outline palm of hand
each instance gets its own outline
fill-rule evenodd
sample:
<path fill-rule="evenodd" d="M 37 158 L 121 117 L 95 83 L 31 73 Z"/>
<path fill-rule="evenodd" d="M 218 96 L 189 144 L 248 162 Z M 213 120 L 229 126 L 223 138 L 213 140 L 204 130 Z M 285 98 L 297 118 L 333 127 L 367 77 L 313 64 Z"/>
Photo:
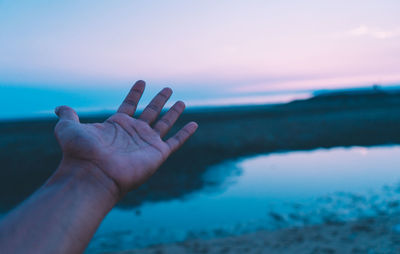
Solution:
<path fill-rule="evenodd" d="M 144 88 L 144 83 L 139 81 L 132 89 L 116 114 L 112 116 L 103 123 L 87 124 L 80 124 L 74 110 L 64 106 L 62 111 L 58 109 L 60 120 L 56 127 L 56 135 L 63 151 L 65 159 L 75 160 L 92 163 L 114 181 L 120 188 L 122 192 L 126 192 L 138 186 L 151 176 L 173 151 L 183 144 L 188 137 L 193 134 L 197 126 L 195 123 L 189 123 L 174 136 L 166 141 L 161 138 L 167 133 L 184 109 L 184 104 L 180 102 L 176 103 L 152 128 L 151 123 L 156 119 L 165 103 L 170 96 L 172 91 L 168 89 L 162 90 L 145 109 L 139 119 L 131 118 Z"/>

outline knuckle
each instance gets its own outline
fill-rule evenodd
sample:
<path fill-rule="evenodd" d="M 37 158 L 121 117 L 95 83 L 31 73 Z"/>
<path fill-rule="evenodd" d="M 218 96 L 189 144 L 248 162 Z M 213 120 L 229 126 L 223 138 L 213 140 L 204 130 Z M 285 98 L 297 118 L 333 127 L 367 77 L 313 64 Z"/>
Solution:
<path fill-rule="evenodd" d="M 191 134 L 185 127 L 184 129 L 183 127 L 182 132 L 186 134 L 185 135 L 189 136 Z"/>
<path fill-rule="evenodd" d="M 182 111 L 178 109 L 180 108 L 174 107 L 171 108 L 171 112 L 172 112 L 177 115 L 179 115 L 181 112 Z"/>
<path fill-rule="evenodd" d="M 168 92 L 164 91 L 161 92 L 157 95 L 165 100 L 169 98 L 169 96 Z"/>
<path fill-rule="evenodd" d="M 150 109 L 157 112 L 160 110 L 160 107 L 152 103 L 153 104 L 149 104 L 148 107 L 148 109 Z"/>
<path fill-rule="evenodd" d="M 170 142 L 166 142 L 167 145 L 170 151 L 171 150 L 172 152 L 173 148 Z"/>
<path fill-rule="evenodd" d="M 105 121 L 108 122 L 113 122 L 113 120 L 128 121 L 133 118 L 128 115 L 123 113 L 118 113 L 120 114 L 116 114 L 111 118 L 113 119 L 109 119 Z"/>
<path fill-rule="evenodd" d="M 137 94 L 141 94 L 142 92 L 142 90 L 137 88 L 132 88 L 131 91 L 131 93 Z"/>
<path fill-rule="evenodd" d="M 146 128 L 149 128 L 149 124 L 145 121 L 144 120 L 136 119 L 132 118 L 133 122 L 133 123 L 138 129 L 142 130 Z"/>
<path fill-rule="evenodd" d="M 127 97 L 124 101 L 124 103 L 125 103 L 131 106 L 136 106 L 136 101 L 132 99 L 128 98 Z"/>
<path fill-rule="evenodd" d="M 176 134 L 174 137 L 175 140 L 179 143 L 183 142 L 182 141 L 182 136 L 180 134 Z"/>
<path fill-rule="evenodd" d="M 171 123 L 170 120 L 166 119 L 167 118 L 162 118 L 161 120 L 160 118 L 160 123 L 163 123 L 169 127 L 170 125 L 171 127 Z"/>

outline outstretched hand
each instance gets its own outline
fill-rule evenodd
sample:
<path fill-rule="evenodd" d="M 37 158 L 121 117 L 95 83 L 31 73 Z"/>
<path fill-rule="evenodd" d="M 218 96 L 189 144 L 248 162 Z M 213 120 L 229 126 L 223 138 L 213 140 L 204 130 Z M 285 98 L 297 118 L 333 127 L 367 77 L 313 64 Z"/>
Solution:
<path fill-rule="evenodd" d="M 176 102 L 162 118 L 157 120 L 162 109 L 172 93 L 171 88 L 165 88 L 156 95 L 138 118 L 133 118 L 140 98 L 145 88 L 145 81 L 137 81 L 128 94 L 116 113 L 110 117 L 103 123 L 85 124 L 80 123 L 78 116 L 74 110 L 67 106 L 56 107 L 56 113 L 59 117 L 59 121 L 56 126 L 55 133 L 63 153 L 63 162 L 71 164 L 87 164 L 99 170 L 115 183 L 119 190 L 121 196 L 132 189 L 137 187 L 152 175 L 171 153 L 178 149 L 197 129 L 197 125 L 194 121 L 187 124 L 173 136 L 164 142 L 162 138 L 166 135 L 185 108 L 185 104 L 180 101 Z"/>

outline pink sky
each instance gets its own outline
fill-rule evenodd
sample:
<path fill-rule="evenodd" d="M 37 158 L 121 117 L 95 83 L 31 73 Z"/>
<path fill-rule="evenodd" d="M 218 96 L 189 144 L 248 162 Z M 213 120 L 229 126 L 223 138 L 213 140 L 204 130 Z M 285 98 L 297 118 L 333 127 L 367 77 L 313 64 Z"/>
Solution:
<path fill-rule="evenodd" d="M 144 79 L 157 84 L 166 83 L 178 86 L 215 86 L 233 93 L 254 93 L 271 91 L 313 89 L 358 86 L 376 83 L 399 83 L 400 49 L 400 1 L 343 0 L 329 1 L 227 1 L 207 1 L 59 1 L 52 3 L 45 1 L 0 1 L 0 84 L 27 85 L 77 86 L 112 85 L 123 87 L 130 85 L 133 80 Z"/>

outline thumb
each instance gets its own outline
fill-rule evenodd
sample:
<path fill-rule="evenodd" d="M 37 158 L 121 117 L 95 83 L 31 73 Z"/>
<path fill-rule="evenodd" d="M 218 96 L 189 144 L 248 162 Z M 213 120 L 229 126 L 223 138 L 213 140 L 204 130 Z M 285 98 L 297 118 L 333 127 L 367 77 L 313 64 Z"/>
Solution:
<path fill-rule="evenodd" d="M 60 119 L 61 120 L 68 120 L 76 122 L 79 122 L 79 118 L 77 114 L 74 109 L 73 109 L 68 106 L 59 106 L 55 108 L 55 113 Z"/>

